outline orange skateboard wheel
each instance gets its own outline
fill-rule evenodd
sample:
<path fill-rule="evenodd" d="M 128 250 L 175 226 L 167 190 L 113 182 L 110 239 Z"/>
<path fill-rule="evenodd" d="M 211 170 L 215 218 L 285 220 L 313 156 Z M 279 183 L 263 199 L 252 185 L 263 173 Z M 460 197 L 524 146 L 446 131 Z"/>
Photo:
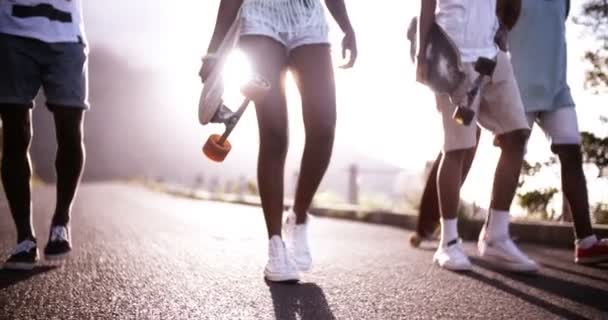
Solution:
<path fill-rule="evenodd" d="M 225 140 L 223 144 L 220 144 L 219 141 L 221 139 L 221 135 L 217 134 L 211 134 L 207 140 L 202 149 L 203 153 L 210 159 L 217 162 L 222 162 L 230 151 L 231 149 L 231 145 L 229 141 Z"/>

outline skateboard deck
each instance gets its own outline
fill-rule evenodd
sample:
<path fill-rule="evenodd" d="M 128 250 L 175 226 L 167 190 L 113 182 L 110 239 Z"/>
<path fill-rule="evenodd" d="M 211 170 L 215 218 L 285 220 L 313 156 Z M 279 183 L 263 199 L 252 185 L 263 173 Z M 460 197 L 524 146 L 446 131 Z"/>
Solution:
<path fill-rule="evenodd" d="M 429 40 L 426 48 L 424 52 L 424 56 L 429 67 L 428 73 L 428 77 L 426 85 L 437 94 L 445 94 L 452 95 L 461 85 L 466 77 L 461 59 L 459 50 L 453 41 L 441 27 L 437 23 L 433 23 L 428 35 Z M 412 31 L 411 39 L 417 39 L 416 31 Z M 415 41 L 412 41 L 412 46 L 416 46 Z"/>
<path fill-rule="evenodd" d="M 482 57 L 478 58 L 474 65 L 474 69 L 479 73 L 478 77 L 473 81 L 472 85 L 468 86 L 467 75 L 461 59 L 460 52 L 458 48 L 446 32 L 437 23 L 433 23 L 428 35 L 428 42 L 424 50 L 423 54 L 428 66 L 427 77 L 425 84 L 433 91 L 437 94 L 448 95 L 453 104 L 457 106 L 453 115 L 454 120 L 459 123 L 468 126 L 473 121 L 475 114 L 471 107 L 482 85 L 482 80 L 484 76 L 492 76 L 496 63 L 494 60 Z M 408 34 L 412 47 L 416 45 L 417 32 L 412 29 L 416 21 L 412 20 Z"/>
<path fill-rule="evenodd" d="M 240 28 L 241 20 L 239 14 L 234 21 L 216 52 L 216 56 L 212 70 L 204 83 L 199 102 L 199 121 L 202 125 L 206 125 L 211 121 L 218 110 L 223 105 L 223 101 L 222 97 L 224 92 L 223 71 L 224 67 L 229 55 L 237 45 L 240 35 Z"/>

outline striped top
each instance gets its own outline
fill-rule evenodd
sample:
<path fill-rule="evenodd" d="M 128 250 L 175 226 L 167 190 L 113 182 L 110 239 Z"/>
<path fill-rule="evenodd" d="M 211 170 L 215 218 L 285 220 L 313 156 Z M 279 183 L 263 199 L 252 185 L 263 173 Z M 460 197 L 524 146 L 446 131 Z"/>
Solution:
<path fill-rule="evenodd" d="M 299 32 L 303 30 L 317 29 L 317 28 L 326 30 L 328 27 L 323 6 L 320 0 L 244 0 L 241 9 L 241 18 L 249 23 L 262 25 L 275 31 L 288 33 L 293 32 Z"/>

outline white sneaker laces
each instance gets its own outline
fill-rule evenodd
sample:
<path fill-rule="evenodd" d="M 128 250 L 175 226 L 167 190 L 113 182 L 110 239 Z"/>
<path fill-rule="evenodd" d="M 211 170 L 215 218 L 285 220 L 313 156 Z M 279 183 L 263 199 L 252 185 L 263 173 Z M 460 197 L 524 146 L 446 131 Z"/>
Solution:
<path fill-rule="evenodd" d="M 51 231 L 51 241 L 68 241 L 68 232 L 66 227 L 60 226 L 56 226 L 58 227 L 53 227 Z"/>
<path fill-rule="evenodd" d="M 12 254 L 13 255 L 18 254 L 22 252 L 27 252 L 36 247 L 36 245 L 33 241 L 29 240 L 24 240 L 17 245 Z"/>

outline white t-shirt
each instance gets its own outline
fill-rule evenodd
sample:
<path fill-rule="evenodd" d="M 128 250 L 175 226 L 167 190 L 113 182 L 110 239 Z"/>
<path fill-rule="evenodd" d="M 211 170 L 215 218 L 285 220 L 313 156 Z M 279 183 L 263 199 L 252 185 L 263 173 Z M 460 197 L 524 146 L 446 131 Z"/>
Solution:
<path fill-rule="evenodd" d="M 37 39 L 47 43 L 68 42 L 86 42 L 86 38 L 84 28 L 81 0 L 0 0 L 0 33 L 13 35 Z"/>
<path fill-rule="evenodd" d="M 497 54 L 499 50 L 494 39 L 500 24 L 496 15 L 496 0 L 437 0 L 436 22 L 442 27 L 459 48 L 463 62 L 475 62 L 479 57 L 494 58 Z"/>

